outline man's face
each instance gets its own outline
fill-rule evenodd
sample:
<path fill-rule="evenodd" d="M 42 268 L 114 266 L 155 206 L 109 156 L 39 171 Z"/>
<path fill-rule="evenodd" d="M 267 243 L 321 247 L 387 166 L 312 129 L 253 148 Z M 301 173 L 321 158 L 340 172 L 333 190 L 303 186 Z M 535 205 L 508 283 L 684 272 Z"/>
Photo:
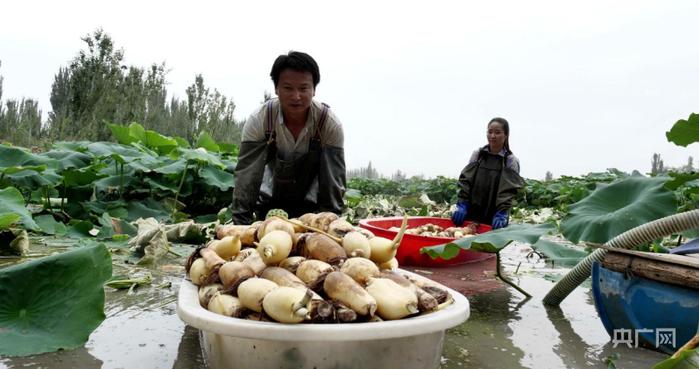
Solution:
<path fill-rule="evenodd" d="M 284 114 L 294 114 L 305 113 L 310 107 L 312 99 L 315 94 L 312 75 L 310 72 L 285 69 L 280 74 L 278 83 L 275 91 L 280 101 Z"/>

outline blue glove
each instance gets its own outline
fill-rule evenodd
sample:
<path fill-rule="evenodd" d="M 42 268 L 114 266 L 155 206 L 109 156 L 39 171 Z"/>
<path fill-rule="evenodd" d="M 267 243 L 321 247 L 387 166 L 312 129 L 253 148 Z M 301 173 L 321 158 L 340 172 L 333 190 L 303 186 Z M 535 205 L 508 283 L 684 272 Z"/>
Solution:
<path fill-rule="evenodd" d="M 507 226 L 509 222 L 509 214 L 505 211 L 498 211 L 494 214 L 492 222 L 492 229 L 497 229 L 507 227 Z"/>
<path fill-rule="evenodd" d="M 456 204 L 456 209 L 452 215 L 451 219 L 453 223 L 457 226 L 461 226 L 463 224 L 467 214 L 469 206 L 469 202 L 461 201 Z"/>

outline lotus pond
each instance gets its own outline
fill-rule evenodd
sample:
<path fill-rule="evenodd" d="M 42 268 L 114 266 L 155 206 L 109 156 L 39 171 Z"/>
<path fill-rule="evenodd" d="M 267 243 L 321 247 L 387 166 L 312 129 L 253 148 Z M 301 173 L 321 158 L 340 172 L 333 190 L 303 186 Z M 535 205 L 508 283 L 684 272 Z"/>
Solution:
<path fill-rule="evenodd" d="M 495 279 L 492 260 L 472 267 L 464 276 L 475 288 L 470 289 L 471 317 L 466 323 L 447 332 L 443 356 L 442 368 L 608 368 L 647 368 L 664 359 L 666 355 L 639 348 L 630 349 L 622 345 L 614 348 L 595 312 L 589 287 L 584 285 L 575 290 L 559 308 L 546 308 L 540 301 L 556 280 L 567 271 L 566 267 L 552 267 L 551 263 L 528 256 L 531 250 L 526 244 L 514 244 L 503 250 L 503 264 L 508 275 L 534 297 L 526 299 L 519 292 Z M 154 268 L 141 268 L 130 263 L 127 256 L 114 263 L 114 274 L 148 272 L 152 277 L 151 282 L 130 290 L 106 288 L 105 319 L 90 336 L 85 346 L 77 349 L 24 357 L 0 358 L 0 368 L 60 368 L 206 368 L 199 344 L 198 331 L 184 325 L 175 313 L 177 292 L 183 275 L 183 259 L 170 253 Z M 174 245 L 173 252 L 184 255 L 192 247 L 188 245 Z M 431 270 L 412 269 L 429 277 Z"/>

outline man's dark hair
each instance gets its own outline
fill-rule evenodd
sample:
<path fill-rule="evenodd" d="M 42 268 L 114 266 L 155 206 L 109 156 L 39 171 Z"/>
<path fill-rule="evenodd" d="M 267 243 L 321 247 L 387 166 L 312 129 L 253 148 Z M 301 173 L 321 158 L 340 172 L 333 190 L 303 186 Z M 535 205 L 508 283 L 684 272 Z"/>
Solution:
<path fill-rule="evenodd" d="M 274 83 L 275 89 L 277 86 L 281 72 L 286 69 L 291 69 L 297 71 L 311 73 L 315 89 L 320 80 L 319 68 L 315 60 L 309 55 L 305 53 L 296 51 L 291 51 L 286 55 L 280 55 L 274 62 L 270 75 Z"/>

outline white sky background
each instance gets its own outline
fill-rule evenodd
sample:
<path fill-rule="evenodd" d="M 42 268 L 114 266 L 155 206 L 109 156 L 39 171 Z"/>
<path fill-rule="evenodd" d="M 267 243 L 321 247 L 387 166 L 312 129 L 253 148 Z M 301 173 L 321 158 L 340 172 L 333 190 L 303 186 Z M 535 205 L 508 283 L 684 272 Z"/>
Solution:
<path fill-rule="evenodd" d="M 293 49 L 307 52 L 318 61 L 322 77 L 315 98 L 330 104 L 344 125 L 347 169 L 371 164 L 386 176 L 398 170 L 414 175 L 457 177 L 474 149 L 486 144 L 485 129 L 490 117 L 503 116 L 511 123 L 510 144 L 521 163 L 523 177 L 542 179 L 548 169 L 555 175 L 580 175 L 609 168 L 649 172 L 652 153 L 659 152 L 668 166 L 685 165 L 690 154 L 699 166 L 699 148 L 696 143 L 684 149 L 666 141 L 665 134 L 677 120 L 699 110 L 699 1 L 438 1 L 407 2 L 403 1 L 202 1 L 23 1 L 4 2 L 0 9 L 0 73 L 4 78 L 2 99 L 36 98 L 45 114 L 50 111 L 49 94 L 54 75 L 83 49 L 81 38 L 101 26 L 124 51 L 126 64 L 144 67 L 164 61 L 168 69 L 168 92 L 182 98 L 197 74 L 202 74 L 206 85 L 235 100 L 238 119 L 246 118 L 261 102 L 265 91 L 274 92 L 269 73 L 275 57 Z"/>

